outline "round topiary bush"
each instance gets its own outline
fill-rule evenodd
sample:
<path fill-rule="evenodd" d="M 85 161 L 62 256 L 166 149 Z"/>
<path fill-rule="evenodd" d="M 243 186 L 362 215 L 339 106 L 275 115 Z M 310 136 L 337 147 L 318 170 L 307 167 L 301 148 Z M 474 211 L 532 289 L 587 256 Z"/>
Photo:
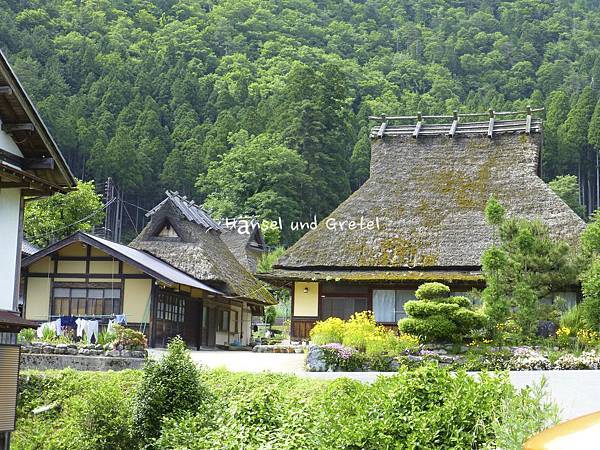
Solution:
<path fill-rule="evenodd" d="M 436 282 L 432 282 L 428 283 L 424 283 L 416 290 L 415 295 L 418 300 L 430 300 L 444 298 L 448 298 L 450 294 L 450 288 L 442 283 Z"/>
<path fill-rule="evenodd" d="M 398 325 L 401 332 L 417 336 L 426 341 L 461 341 L 471 330 L 482 328 L 486 321 L 485 317 L 481 312 L 472 310 L 472 306 L 469 299 L 460 296 L 450 297 L 450 288 L 442 283 L 435 282 L 422 284 L 415 293 L 417 299 L 408 302 L 403 306 L 409 317 L 400 321 Z"/>

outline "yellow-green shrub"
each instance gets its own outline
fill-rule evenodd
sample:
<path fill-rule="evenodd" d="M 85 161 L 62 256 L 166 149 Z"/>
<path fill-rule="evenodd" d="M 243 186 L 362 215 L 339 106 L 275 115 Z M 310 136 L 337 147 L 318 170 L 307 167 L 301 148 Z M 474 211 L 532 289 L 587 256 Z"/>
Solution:
<path fill-rule="evenodd" d="M 310 338 L 313 343 L 320 345 L 331 343 L 342 343 L 344 334 L 345 324 L 341 318 L 331 317 L 323 321 L 318 321 L 310 331 Z"/>
<path fill-rule="evenodd" d="M 353 347 L 360 351 L 365 351 L 366 347 L 366 342 L 368 338 L 376 335 L 380 328 L 377 326 L 372 312 L 368 311 L 362 311 L 364 312 L 354 313 L 345 325 L 342 343 L 347 346 Z"/>

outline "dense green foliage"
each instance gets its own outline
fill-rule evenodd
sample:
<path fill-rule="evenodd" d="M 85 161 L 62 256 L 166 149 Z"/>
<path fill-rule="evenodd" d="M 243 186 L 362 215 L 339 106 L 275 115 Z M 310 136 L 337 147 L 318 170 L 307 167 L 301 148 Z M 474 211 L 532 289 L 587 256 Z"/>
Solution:
<path fill-rule="evenodd" d="M 406 302 L 404 308 L 409 317 L 399 321 L 398 326 L 402 332 L 418 337 L 426 341 L 442 341 L 446 342 L 453 341 L 459 342 L 473 330 L 484 328 L 486 319 L 482 312 L 471 310 L 471 303 L 468 298 L 459 296 L 449 297 L 450 290 L 447 285 L 437 283 L 425 283 L 420 286 L 415 293 L 417 299 Z"/>
<path fill-rule="evenodd" d="M 580 201 L 579 194 L 579 187 L 577 177 L 573 175 L 567 175 L 563 176 L 559 176 L 548 183 L 549 187 L 575 212 L 581 217 L 585 217 L 585 211 L 583 206 Z"/>
<path fill-rule="evenodd" d="M 255 213 L 260 216 L 279 214 L 307 219 L 327 213 L 367 178 L 370 153 L 366 117 L 370 113 L 446 113 L 457 107 L 464 111 L 521 109 L 527 104 L 547 106 L 544 177 L 579 173 L 589 213 L 595 204 L 595 157 L 599 139 L 590 122 L 600 120 L 600 108 L 596 107 L 600 76 L 599 40 L 600 12 L 596 1 L 490 0 L 483 2 L 448 0 L 289 1 L 257 0 L 191 1 L 187 0 L 78 2 L 72 1 L 22 2 L 2 0 L 0 43 L 49 125 L 78 178 L 102 180 L 111 175 L 129 199 L 149 208 L 166 188 L 190 194 L 224 214 Z M 266 174 L 264 185 L 254 179 Z"/>
<path fill-rule="evenodd" d="M 395 377 L 382 377 L 371 385 L 345 379 L 323 382 L 285 375 L 234 373 L 223 371 L 200 371 L 198 381 L 211 393 L 201 407 L 180 417 L 167 418 L 163 423 L 160 437 L 156 444 L 157 448 L 220 449 L 262 448 L 293 449 L 318 449 L 475 448 L 494 447 L 497 442 L 510 449 L 519 447 L 506 446 L 506 434 L 516 430 L 514 421 L 518 419 L 520 433 L 516 439 L 521 442 L 527 437 L 552 423 L 556 416 L 532 391 L 516 392 L 505 377 L 482 375 L 478 381 L 461 370 L 455 374 L 430 365 L 411 371 L 402 370 Z M 62 371 L 29 373 L 21 377 L 18 423 L 11 443 L 16 450 L 44 448 L 67 449 L 141 448 L 140 442 L 132 441 L 130 434 L 133 394 L 143 375 L 135 370 L 115 373 Z M 33 408 L 55 402 L 59 407 L 42 414 L 32 415 Z"/>
<path fill-rule="evenodd" d="M 499 205 L 493 197 L 488 203 L 486 210 L 486 217 L 489 224 L 494 226 L 500 242 L 498 246 L 492 246 L 482 254 L 482 265 L 486 281 L 486 287 L 482 293 L 486 313 L 494 326 L 505 324 L 506 320 L 513 319 L 523 336 L 533 336 L 537 330 L 538 321 L 544 318 L 542 313 L 545 309 L 541 300 L 560 290 L 576 283 L 577 270 L 573 260 L 573 255 L 568 244 L 550 236 L 547 227 L 538 221 L 529 221 L 517 218 L 506 218 L 498 212 Z"/>
<path fill-rule="evenodd" d="M 593 262 L 588 270 L 583 276 L 582 288 L 584 297 L 584 299 L 581 306 L 584 320 L 588 327 L 597 332 L 600 332 L 600 259 L 596 258 Z"/>
<path fill-rule="evenodd" d="M 134 399 L 132 435 L 137 441 L 147 445 L 153 443 L 154 439 L 160 437 L 161 423 L 164 418 L 171 417 L 181 417 L 184 413 L 198 410 L 206 398 L 207 394 L 198 377 L 198 369 L 191 359 L 185 343 L 181 338 L 176 337 L 169 342 L 167 355 L 157 362 L 150 360 L 146 363 L 143 374 Z"/>
<path fill-rule="evenodd" d="M 37 449 L 69 449 L 80 450 L 103 449 L 128 450 L 136 447 L 131 437 L 131 425 L 133 394 L 139 382 L 140 372 L 132 371 L 97 373 L 66 370 L 58 372 L 43 372 L 20 376 L 20 394 L 17 412 L 18 417 L 17 428 L 11 439 L 11 448 L 32 450 Z M 49 405 L 54 406 L 49 411 L 35 415 L 32 410 Z"/>
<path fill-rule="evenodd" d="M 58 193 L 46 198 L 26 202 L 23 225 L 25 237 L 34 244 L 43 247 L 50 243 L 61 239 L 79 230 L 84 231 L 91 231 L 93 226 L 101 224 L 104 218 L 104 211 L 101 196 L 95 193 L 94 182 L 84 182 L 78 181 L 76 190 L 63 194 Z"/>

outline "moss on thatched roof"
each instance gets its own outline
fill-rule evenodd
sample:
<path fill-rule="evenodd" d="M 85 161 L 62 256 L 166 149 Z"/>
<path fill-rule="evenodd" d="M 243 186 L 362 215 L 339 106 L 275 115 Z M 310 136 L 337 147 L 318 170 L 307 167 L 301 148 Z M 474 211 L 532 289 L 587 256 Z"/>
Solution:
<path fill-rule="evenodd" d="M 151 254 L 193 277 L 223 291 L 229 295 L 264 304 L 276 304 L 275 300 L 270 293 L 247 269 L 242 266 L 220 237 L 221 232 L 220 228 L 208 227 L 188 218 L 180 208 L 179 204 L 183 198 L 178 197 L 179 202 L 167 201 L 162 203 L 159 208 L 152 209 L 151 220 L 130 245 L 135 248 L 146 251 Z M 167 222 L 176 231 L 178 238 L 156 236 L 161 228 Z M 186 201 L 186 208 L 192 208 L 195 206 Z"/>
<path fill-rule="evenodd" d="M 452 139 L 444 136 L 421 136 L 417 139 L 407 136 L 386 137 L 373 141 L 369 180 L 355 192 L 313 230 L 307 233 L 280 258 L 275 266 L 279 273 L 306 270 L 308 279 L 314 267 L 332 270 L 339 268 L 384 268 L 397 269 L 428 268 L 447 269 L 479 266 L 482 253 L 494 240 L 492 230 L 485 222 L 484 211 L 487 201 L 493 193 L 505 207 L 508 215 L 540 220 L 548 226 L 552 235 L 575 243 L 585 224 L 538 176 L 541 134 L 502 134 L 490 139 L 484 136 L 459 136 Z M 359 222 L 362 216 L 365 221 L 379 219 L 380 229 L 348 229 L 349 220 Z M 327 224 L 347 224 L 344 231 L 328 229 Z"/>

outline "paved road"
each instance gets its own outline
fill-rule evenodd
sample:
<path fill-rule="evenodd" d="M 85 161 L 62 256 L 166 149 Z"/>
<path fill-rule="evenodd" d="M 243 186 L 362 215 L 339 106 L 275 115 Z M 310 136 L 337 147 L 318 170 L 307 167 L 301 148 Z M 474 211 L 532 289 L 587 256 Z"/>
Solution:
<path fill-rule="evenodd" d="M 520 388 L 533 383 L 539 383 L 542 377 L 547 378 L 547 386 L 550 397 L 561 407 L 563 419 L 567 419 L 600 410 L 600 371 L 528 371 L 510 372 L 511 381 L 515 387 Z M 191 351 L 193 360 L 199 364 L 211 368 L 217 368 L 222 367 L 232 371 L 260 372 L 265 371 L 294 374 L 308 378 L 321 379 L 334 379 L 342 377 L 347 377 L 363 382 L 372 382 L 379 376 L 389 376 L 393 373 L 360 372 L 350 373 L 311 373 L 303 370 L 304 354 L 283 354 L 257 353 L 238 351 Z M 160 357 L 164 351 L 160 350 L 149 349 L 150 355 Z"/>

